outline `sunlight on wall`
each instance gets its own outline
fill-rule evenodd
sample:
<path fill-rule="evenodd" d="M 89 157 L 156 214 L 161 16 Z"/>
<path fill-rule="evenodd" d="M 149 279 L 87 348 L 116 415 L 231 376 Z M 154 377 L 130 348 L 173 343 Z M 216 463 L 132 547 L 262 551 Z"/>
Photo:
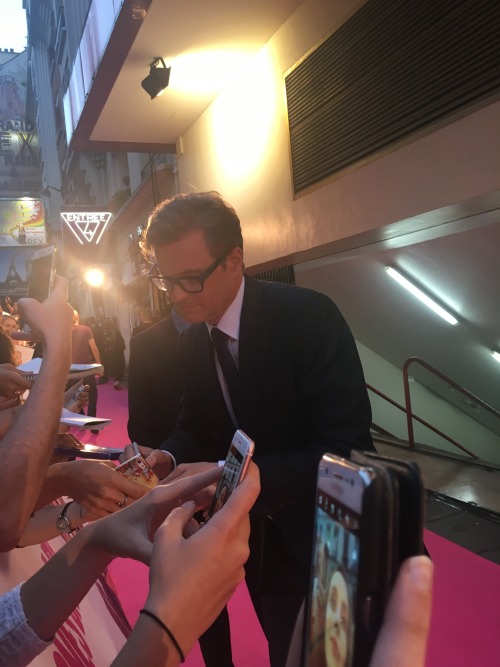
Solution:
<path fill-rule="evenodd" d="M 267 49 L 263 49 L 260 53 L 242 68 L 236 81 L 219 96 L 212 106 L 212 135 L 210 143 L 222 177 L 233 183 L 249 177 L 257 170 L 270 149 L 271 141 L 276 115 L 278 88 L 274 77 L 272 61 Z"/>

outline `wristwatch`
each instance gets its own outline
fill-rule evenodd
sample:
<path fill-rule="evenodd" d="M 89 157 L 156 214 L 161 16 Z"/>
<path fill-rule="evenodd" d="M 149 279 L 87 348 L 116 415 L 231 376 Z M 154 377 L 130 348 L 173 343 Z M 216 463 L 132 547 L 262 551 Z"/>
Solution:
<path fill-rule="evenodd" d="M 67 511 L 70 505 L 74 503 L 74 501 L 71 501 L 65 504 L 60 514 L 56 520 L 56 528 L 61 532 L 72 532 L 71 523 L 67 515 Z"/>

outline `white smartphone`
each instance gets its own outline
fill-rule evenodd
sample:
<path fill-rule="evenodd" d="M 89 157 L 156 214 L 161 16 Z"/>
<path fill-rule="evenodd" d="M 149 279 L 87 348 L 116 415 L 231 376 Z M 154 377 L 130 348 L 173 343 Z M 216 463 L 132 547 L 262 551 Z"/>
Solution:
<path fill-rule="evenodd" d="M 251 458 L 254 452 L 255 445 L 253 440 L 241 430 L 237 430 L 234 435 L 227 455 L 225 461 L 222 475 L 218 482 L 214 497 L 211 504 L 206 517 L 206 521 L 225 504 L 234 489 L 245 476 Z"/>
<path fill-rule="evenodd" d="M 35 252 L 32 257 L 28 291 L 28 297 L 33 298 L 41 302 L 45 300 L 49 295 L 53 286 L 55 271 L 55 257 L 56 259 L 55 247 L 51 245 Z"/>
<path fill-rule="evenodd" d="M 65 408 L 67 408 L 74 404 L 78 399 L 80 394 L 85 390 L 85 386 L 83 383 L 83 379 L 80 379 L 77 383 L 73 385 L 68 389 L 66 391 L 64 395 L 64 400 L 63 404 Z"/>

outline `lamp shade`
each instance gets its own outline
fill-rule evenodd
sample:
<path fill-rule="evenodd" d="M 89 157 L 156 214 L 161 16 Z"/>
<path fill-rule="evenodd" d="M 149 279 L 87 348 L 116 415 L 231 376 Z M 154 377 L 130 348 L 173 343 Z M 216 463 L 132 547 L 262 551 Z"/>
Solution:
<path fill-rule="evenodd" d="M 144 90 L 149 94 L 151 99 L 154 99 L 162 93 L 168 85 L 169 81 L 171 68 L 165 66 L 164 60 L 160 58 L 154 60 L 150 67 L 150 72 L 148 76 L 142 80 L 141 84 Z M 158 66 L 160 62 L 163 66 Z"/>

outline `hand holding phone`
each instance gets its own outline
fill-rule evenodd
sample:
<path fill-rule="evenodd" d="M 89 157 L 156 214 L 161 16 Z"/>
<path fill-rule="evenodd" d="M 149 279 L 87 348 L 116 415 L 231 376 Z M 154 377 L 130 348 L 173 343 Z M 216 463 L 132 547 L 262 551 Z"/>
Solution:
<path fill-rule="evenodd" d="M 44 301 L 49 295 L 52 289 L 55 275 L 55 264 L 56 254 L 55 247 L 52 245 L 35 252 L 32 257 L 28 291 L 28 297 L 33 298 L 40 302 Z"/>
<path fill-rule="evenodd" d="M 159 479 L 148 464 L 140 452 L 137 443 L 132 443 L 134 454 L 133 456 L 117 466 L 116 471 L 128 479 L 149 489 L 156 487 L 159 483 Z"/>
<path fill-rule="evenodd" d="M 30 273 L 29 277 L 28 294 L 27 296 L 41 302 L 45 300 L 49 295 L 53 286 L 55 275 L 55 247 L 52 245 L 36 251 L 32 256 Z M 32 332 L 28 324 L 23 324 L 23 332 L 26 334 Z"/>
<path fill-rule="evenodd" d="M 80 379 L 78 382 L 65 391 L 64 398 L 63 406 L 67 409 L 75 403 L 77 402 L 80 395 L 85 389 L 85 385 L 83 385 L 83 379 Z"/>
<path fill-rule="evenodd" d="M 303 667 L 367 667 L 393 583 L 402 561 L 409 556 L 422 553 L 423 505 L 423 486 L 416 465 L 355 452 L 351 461 L 328 454 L 323 457 L 319 466 L 312 570 L 306 615 L 306 632 L 302 663 Z"/>
<path fill-rule="evenodd" d="M 225 461 L 222 475 L 219 480 L 212 502 L 206 516 L 206 521 L 225 504 L 234 489 L 245 476 L 249 463 L 254 451 L 254 442 L 242 430 L 237 430 L 234 435 Z"/>

